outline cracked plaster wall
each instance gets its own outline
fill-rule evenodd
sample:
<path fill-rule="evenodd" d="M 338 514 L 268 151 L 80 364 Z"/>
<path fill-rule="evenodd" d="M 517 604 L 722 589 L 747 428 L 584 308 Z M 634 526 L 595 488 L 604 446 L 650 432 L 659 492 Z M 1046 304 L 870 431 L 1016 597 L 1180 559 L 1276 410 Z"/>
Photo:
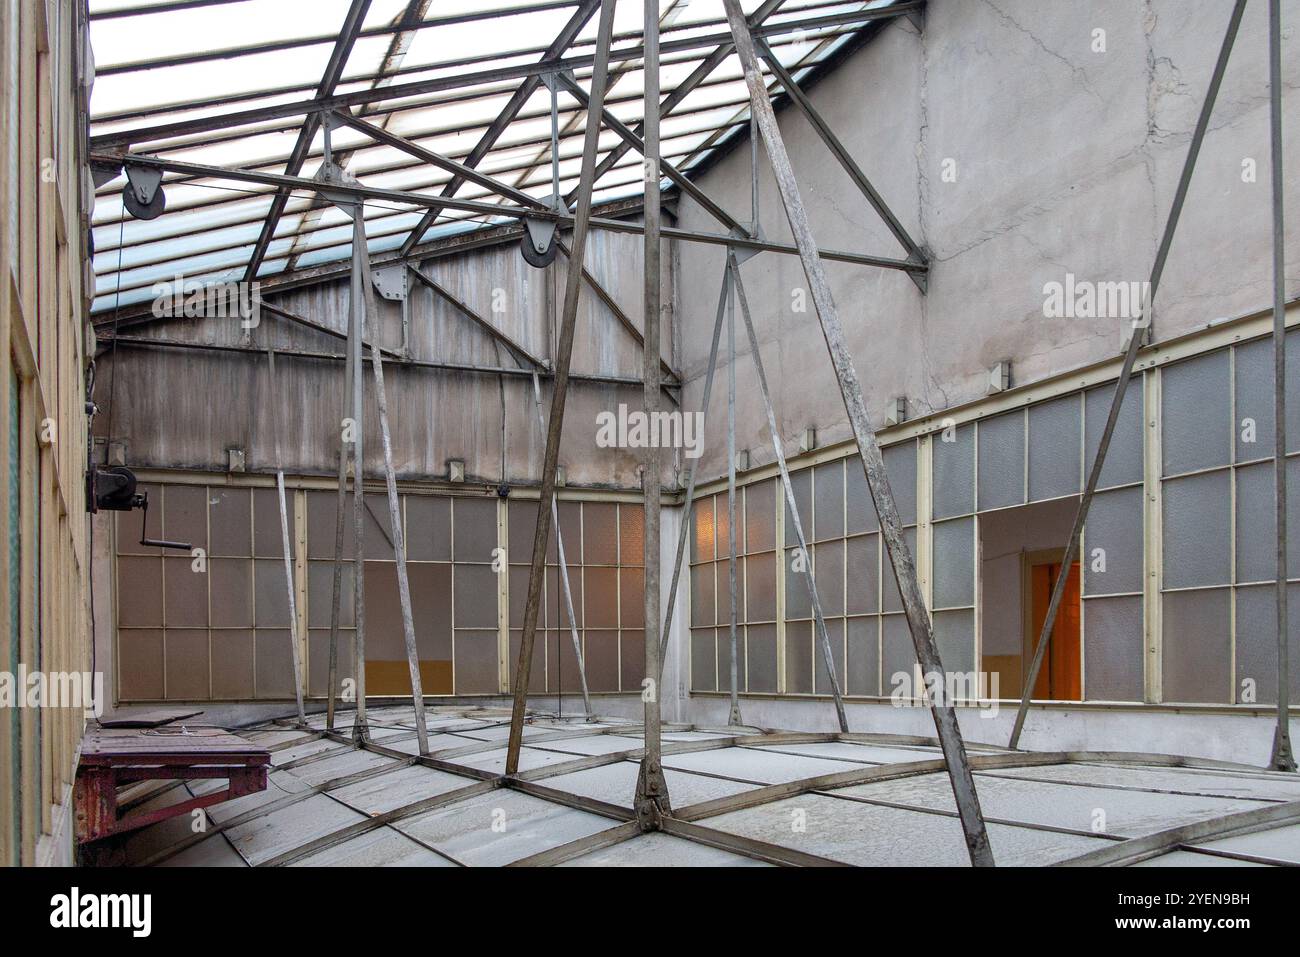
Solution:
<path fill-rule="evenodd" d="M 902 272 L 835 263 L 826 266 L 874 424 L 879 426 L 894 396 L 906 394 L 913 417 L 979 398 L 986 390 L 986 370 L 1002 358 L 1013 361 L 1013 384 L 1023 384 L 1118 354 L 1121 319 L 1044 319 L 1043 283 L 1075 278 L 1096 281 L 1147 281 L 1191 135 L 1231 12 L 1227 0 L 1106 0 L 1079 5 L 1055 0 L 933 0 L 922 32 L 900 17 L 813 88 L 811 99 L 912 236 L 932 253 L 929 292 L 923 297 Z M 1155 337 L 1163 339 L 1272 305 L 1267 67 L 1267 3 L 1248 4 L 1155 303 Z M 851 435 L 814 310 L 792 311 L 793 290 L 807 288 L 798 258 L 765 252 L 741 267 L 779 422 L 788 449 L 805 427 L 816 426 L 820 445 Z M 795 107 L 784 108 L 777 117 L 820 246 L 904 258 L 900 247 Z M 697 246 L 680 258 L 678 299 L 687 409 L 700 407 L 723 260 L 721 249 Z M 737 325 L 737 448 L 749 448 L 754 466 L 773 459 L 746 337 Z M 699 179 L 701 188 L 740 219 L 749 219 L 749 147 L 744 142 Z M 1290 133 L 1285 168 L 1294 171 L 1300 143 L 1300 41 L 1284 16 L 1284 131 Z M 725 472 L 726 334 L 700 477 Z M 767 239 L 790 242 L 789 228 L 765 156 L 760 159 L 760 219 Z M 1288 176 L 1287 297 L 1300 295 L 1300 235 L 1295 177 Z M 680 223 L 687 228 L 718 231 L 707 213 L 683 198 Z M 1255 183 L 1242 182 L 1242 162 L 1250 157 L 1258 164 Z M 1096 29 L 1105 30 L 1106 53 L 1091 50 Z M 947 159 L 956 161 L 956 182 L 942 178 Z"/>

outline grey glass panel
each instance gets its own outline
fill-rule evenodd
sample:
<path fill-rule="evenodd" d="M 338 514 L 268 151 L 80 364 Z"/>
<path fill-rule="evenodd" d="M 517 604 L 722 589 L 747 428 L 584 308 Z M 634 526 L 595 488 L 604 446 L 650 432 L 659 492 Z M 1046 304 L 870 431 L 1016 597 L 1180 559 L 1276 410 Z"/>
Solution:
<path fill-rule="evenodd" d="M 1228 471 L 1167 480 L 1163 483 L 1164 546 L 1163 553 L 1164 587 L 1171 588 L 1228 583 L 1230 573 L 1231 525 L 1231 505 Z"/>
<path fill-rule="evenodd" d="M 1090 508 L 1084 534 L 1082 557 L 1085 593 L 1091 595 L 1141 591 L 1143 571 L 1143 490 L 1139 487 L 1101 492 L 1095 495 Z"/>
<path fill-rule="evenodd" d="M 1117 701 L 1143 701 L 1143 631 L 1142 598 L 1128 597 L 1088 599 L 1084 601 L 1084 656 L 1085 662 L 1084 691 L 1086 700 Z"/>
<path fill-rule="evenodd" d="M 457 562 L 492 562 L 492 551 L 497 547 L 496 513 L 497 507 L 495 499 L 458 498 L 453 501 L 454 555 Z M 578 560 L 573 552 L 578 547 L 566 538 L 566 546 L 572 550 L 567 556 L 570 561 Z M 530 548 L 526 555 L 531 556 Z"/>
<path fill-rule="evenodd" d="M 717 624 L 729 624 L 731 617 L 731 564 L 729 559 L 721 559 L 716 563 L 717 573 Z M 737 620 L 743 622 L 745 586 L 745 566 L 742 558 L 737 558 L 735 565 L 736 587 L 736 608 Z"/>
<path fill-rule="evenodd" d="M 211 632 L 211 691 L 213 699 L 252 699 L 254 692 L 253 632 L 220 630 Z M 340 634 L 338 670 L 340 678 L 351 675 L 352 646 L 350 634 Z M 328 671 L 328 633 L 326 631 L 319 655 L 313 650 L 313 666 L 317 658 L 321 660 L 320 675 L 320 687 L 324 693 Z"/>
<path fill-rule="evenodd" d="M 329 628 L 334 598 L 334 562 L 307 562 L 307 628 Z M 339 578 L 339 625 L 344 628 L 352 628 L 352 594 L 354 590 L 352 583 L 352 562 L 341 565 L 342 574 Z M 213 624 L 216 624 L 216 607 L 213 607 Z M 216 587 L 217 581 L 213 576 L 212 584 Z"/>
<path fill-rule="evenodd" d="M 451 636 L 452 630 L 452 566 L 445 564 L 412 563 L 407 567 L 411 594 L 413 622 L 419 658 L 425 660 L 450 660 L 452 656 Z M 404 643 L 401 656 L 405 656 Z"/>
<path fill-rule="evenodd" d="M 254 514 L 253 527 L 255 556 L 260 557 L 282 557 L 283 553 L 278 492 L 275 488 L 256 488 L 252 490 Z M 294 520 L 291 503 L 286 498 L 287 516 L 291 544 L 294 539 Z"/>
<path fill-rule="evenodd" d="M 644 631 L 636 630 L 622 630 L 620 634 L 620 691 L 639 691 L 645 674 L 645 658 Z"/>
<path fill-rule="evenodd" d="M 1236 363 L 1234 381 L 1236 407 L 1234 424 L 1236 461 L 1243 462 L 1272 456 L 1275 448 L 1273 381 L 1273 348 L 1270 340 L 1263 339 L 1240 345 L 1234 350 Z"/>
<path fill-rule="evenodd" d="M 716 690 L 716 665 L 715 632 L 713 628 L 691 629 L 691 686 L 693 690 L 707 691 Z"/>
<path fill-rule="evenodd" d="M 917 444 L 913 439 L 883 448 L 883 456 L 889 481 L 901 522 L 905 525 L 917 522 L 916 482 L 917 478 Z"/>
<path fill-rule="evenodd" d="M 732 686 L 731 679 L 731 633 L 730 626 L 718 628 L 718 642 L 717 649 L 719 690 L 730 691 Z M 746 659 L 744 625 L 738 624 L 736 629 L 737 689 L 742 693 L 746 691 Z"/>
<path fill-rule="evenodd" d="M 211 595 L 211 623 L 213 627 L 250 627 L 253 623 L 252 584 L 252 562 L 248 559 L 210 559 L 208 563 Z M 351 591 L 345 605 L 350 617 L 351 605 Z M 327 608 L 331 597 L 327 587 L 325 601 Z M 332 562 L 324 567 L 333 569 Z M 348 580 L 350 584 L 350 566 L 344 566 L 349 568 Z M 315 563 L 308 567 L 316 567 Z"/>
<path fill-rule="evenodd" d="M 820 541 L 843 536 L 844 524 L 844 463 L 842 459 L 817 466 L 814 471 L 815 540 Z M 801 511 L 801 517 L 807 520 Z"/>
<path fill-rule="evenodd" d="M 974 518 L 964 518 L 937 523 L 933 527 L 934 556 L 933 563 L 934 586 L 933 601 L 935 608 L 974 605 Z"/>
<path fill-rule="evenodd" d="M 529 678 L 529 693 L 541 693 L 546 689 L 547 657 L 554 649 L 555 643 L 558 638 L 547 641 L 540 640 L 544 636 L 540 633 L 535 641 L 532 662 Z M 518 668 L 519 653 L 523 635 L 518 631 L 511 631 L 510 636 L 510 649 L 507 659 L 510 687 L 512 687 Z"/>
<path fill-rule="evenodd" d="M 722 492 L 715 496 L 716 548 L 717 557 L 720 559 L 731 554 L 732 550 L 729 530 L 731 517 L 730 506 L 726 493 Z M 738 521 L 740 514 L 740 503 L 737 499 L 736 506 Z M 736 545 L 736 551 L 739 552 L 739 538 Z"/>
<path fill-rule="evenodd" d="M 744 620 L 751 621 L 774 621 L 776 617 L 776 552 L 748 556 L 745 560 L 746 599 L 746 612 Z"/>
<path fill-rule="evenodd" d="M 208 624 L 208 593 L 209 577 L 207 571 L 195 571 L 192 558 L 187 557 L 164 558 L 165 596 L 165 620 L 167 628 L 186 627 L 206 628 Z"/>
<path fill-rule="evenodd" d="M 451 557 L 451 502 L 449 498 L 425 495 L 406 495 L 404 499 L 406 518 L 406 540 L 407 558 L 412 561 L 449 561 Z M 510 561 L 529 559 L 532 542 L 529 534 L 520 555 L 514 554 L 514 531 L 512 522 L 510 545 L 511 549 Z M 514 518 L 515 508 L 512 503 L 510 518 Z M 526 531 L 531 532 L 534 526 L 528 525 Z"/>
<path fill-rule="evenodd" d="M 1232 393 L 1228 351 L 1222 350 L 1165 367 L 1162 374 L 1162 442 L 1164 475 L 1172 475 L 1227 464 L 1232 446 L 1230 401 Z"/>
<path fill-rule="evenodd" d="M 1098 487 L 1104 488 L 1143 481 L 1143 378 L 1139 373 L 1130 379 L 1102 469 Z M 1085 400 L 1086 455 L 1083 468 L 1091 470 L 1113 399 L 1114 385 L 1088 390 Z"/>
<path fill-rule="evenodd" d="M 846 545 L 846 614 L 876 613 L 879 609 L 879 535 L 868 535 L 848 539 Z"/>
<path fill-rule="evenodd" d="M 982 510 L 1021 504 L 1025 502 L 1025 412 L 1022 410 L 993 417 L 978 425 L 978 507 Z"/>
<path fill-rule="evenodd" d="M 846 462 L 846 528 L 849 535 L 865 532 L 872 532 L 878 530 L 878 520 L 860 457 L 852 456 Z"/>
<path fill-rule="evenodd" d="M 394 541 L 387 497 L 384 493 L 367 492 L 363 499 L 363 541 L 365 557 L 369 560 L 380 560 L 395 561 Z M 258 524 L 255 531 L 260 541 L 262 514 L 259 510 L 255 518 Z M 281 550 L 276 549 L 276 555 Z"/>
<path fill-rule="evenodd" d="M 806 540 L 811 544 L 813 535 L 812 522 L 812 469 L 803 469 L 790 473 L 791 485 Z M 798 537 L 795 530 L 789 505 L 783 493 L 782 498 L 785 514 L 785 545 L 790 546 L 798 545 Z"/>
<path fill-rule="evenodd" d="M 788 623 L 786 630 L 786 693 L 805 694 L 812 692 L 812 680 L 813 626 L 811 622 Z"/>
<path fill-rule="evenodd" d="M 251 505 L 250 490 L 233 488 L 213 489 L 209 498 L 209 516 L 211 543 L 210 554 L 214 556 L 251 557 Z M 332 547 L 333 539 L 331 534 L 329 557 L 333 558 Z"/>
<path fill-rule="evenodd" d="M 932 440 L 933 474 L 933 511 L 935 519 L 970 513 L 974 510 L 974 425 L 963 425 L 950 432 L 945 429 L 936 434 Z"/>
<path fill-rule="evenodd" d="M 454 689 L 457 694 L 494 693 L 499 691 L 498 634 L 492 631 L 466 631 L 458 630 L 455 635 L 454 676 Z"/>
<path fill-rule="evenodd" d="M 842 540 L 818 544 L 814 549 L 815 580 L 823 615 L 829 617 L 842 615 L 844 607 L 844 544 Z"/>
<path fill-rule="evenodd" d="M 588 630 L 583 634 L 583 660 L 590 692 L 612 692 L 618 690 L 619 672 L 619 652 L 618 631 Z M 564 687 L 573 687 L 566 675 Z M 581 683 L 574 667 L 574 677 Z M 567 660 L 571 661 L 575 659 L 571 654 Z"/>
<path fill-rule="evenodd" d="M 744 492 L 746 525 L 744 547 L 746 552 L 752 553 L 775 549 L 775 497 L 778 481 L 769 479 L 746 487 Z"/>
<path fill-rule="evenodd" d="M 337 513 L 337 494 L 333 491 L 307 491 L 307 507 L 308 557 L 313 559 L 334 560 Z M 344 504 L 344 539 L 342 556 L 345 560 L 353 558 L 353 544 L 354 540 L 350 494 Z M 217 537 L 218 507 L 213 504 L 211 513 L 213 537 Z M 212 489 L 211 498 L 216 499 L 222 492 Z M 248 518 L 245 514 L 244 521 L 246 526 Z"/>
<path fill-rule="evenodd" d="M 192 547 L 208 549 L 207 508 L 208 489 L 203 486 L 172 485 L 164 487 L 161 514 L 162 537 L 168 540 L 189 543 Z M 150 534 L 158 527 L 151 524 Z"/>
<path fill-rule="evenodd" d="M 1277 699 L 1277 642 L 1276 595 L 1272 585 L 1236 589 L 1236 677 L 1235 700 L 1239 703 L 1275 704 Z M 1293 611 L 1288 615 L 1290 691 L 1292 701 L 1300 700 L 1300 618 Z M 1288 604 L 1290 609 L 1300 608 L 1300 585 L 1290 584 L 1288 588 Z M 1253 703 L 1245 693 L 1248 688 L 1253 694 Z"/>
<path fill-rule="evenodd" d="M 169 700 L 206 700 L 209 696 L 209 657 L 208 634 L 207 630 L 176 630 L 169 627 L 165 634 L 166 664 L 166 693 Z"/>
<path fill-rule="evenodd" d="M 714 564 L 709 564 L 694 566 L 690 569 L 691 601 L 691 625 L 713 624 L 715 620 L 715 593 Z"/>
<path fill-rule="evenodd" d="M 1028 411 L 1029 423 L 1028 460 L 1030 501 L 1037 501 L 1079 492 L 1081 487 L 1080 444 L 1081 440 L 1080 401 L 1078 395 L 1068 395 L 1060 398 L 1032 406 Z"/>
<path fill-rule="evenodd" d="M 255 633 L 255 666 L 256 698 L 261 699 L 273 698 L 278 699 L 294 697 L 293 655 L 290 631 L 281 629 L 271 630 L 258 629 Z"/>
<path fill-rule="evenodd" d="M 856 695 L 879 695 L 879 619 L 875 616 L 847 619 L 847 665 L 845 679 L 845 694 Z"/>
<path fill-rule="evenodd" d="M 813 568 L 809 556 L 799 557 L 799 549 L 787 549 L 785 553 L 786 568 L 785 575 L 786 602 L 785 613 L 787 620 L 809 618 L 812 614 L 810 598 L 803 568 Z"/>
<path fill-rule="evenodd" d="M 1228 588 L 1164 594 L 1163 604 L 1162 699 L 1168 702 L 1227 702 L 1231 700 L 1230 593 Z"/>
<path fill-rule="evenodd" d="M 590 565 L 612 565 L 618 563 L 617 522 L 617 506 L 612 503 L 587 502 L 583 504 L 583 563 Z M 577 561 L 577 552 L 570 552 L 570 544 L 566 537 L 566 561 Z"/>
<path fill-rule="evenodd" d="M 953 611 L 937 611 L 934 615 L 935 639 L 944 670 L 949 675 L 956 673 L 967 674 L 975 671 L 974 622 L 974 613 L 972 609 Z M 971 684 L 971 694 L 976 694 L 977 688 Z"/>
<path fill-rule="evenodd" d="M 887 548 L 882 547 L 883 578 L 882 593 L 882 600 L 883 610 L 887 612 L 902 610 L 902 604 L 896 580 L 894 576 L 892 563 L 887 553 Z M 909 528 L 904 531 L 904 536 L 914 563 L 916 558 L 916 528 Z"/>
<path fill-rule="evenodd" d="M 254 562 L 255 623 L 259 627 L 289 627 L 288 593 L 283 562 L 270 559 L 262 559 Z"/>
<path fill-rule="evenodd" d="M 777 690 L 777 637 L 775 624 L 749 625 L 746 629 L 746 640 L 748 671 L 748 688 L 749 692 L 772 693 Z"/>
<path fill-rule="evenodd" d="M 164 665 L 163 634 L 161 630 L 147 630 L 121 629 L 118 634 L 118 652 L 119 694 L 123 700 L 141 700 L 162 699 L 164 694 Z"/>
<path fill-rule="evenodd" d="M 913 671 L 917 661 L 913 640 L 904 614 L 882 616 L 882 693 L 888 697 L 899 685 L 901 672 L 907 684 L 902 686 L 904 691 L 911 692 L 913 681 Z"/>
<path fill-rule="evenodd" d="M 118 622 L 122 627 L 159 626 L 163 624 L 163 565 L 161 559 L 141 557 L 122 557 L 117 560 L 118 578 Z"/>
<path fill-rule="evenodd" d="M 511 564 L 530 564 L 536 531 L 537 502 L 511 501 L 508 506 L 508 559 Z M 548 562 L 556 561 L 554 542 L 554 533 L 552 529 L 547 557 Z M 566 559 L 571 560 L 566 551 Z"/>
<path fill-rule="evenodd" d="M 454 568 L 455 627 L 473 627 L 488 628 L 496 626 L 498 598 L 497 575 L 490 565 L 466 565 L 456 564 Z"/>
<path fill-rule="evenodd" d="M 1273 461 L 1267 461 L 1253 465 L 1240 467 L 1236 471 L 1236 581 L 1241 582 L 1276 581 L 1276 529 Z"/>
<path fill-rule="evenodd" d="M 843 691 L 845 671 L 844 664 L 844 619 L 828 619 L 826 623 L 828 640 L 831 647 L 831 655 L 841 692 Z M 815 635 L 814 660 L 815 692 L 821 694 L 831 694 L 831 685 L 824 661 L 824 654 L 819 635 Z"/>

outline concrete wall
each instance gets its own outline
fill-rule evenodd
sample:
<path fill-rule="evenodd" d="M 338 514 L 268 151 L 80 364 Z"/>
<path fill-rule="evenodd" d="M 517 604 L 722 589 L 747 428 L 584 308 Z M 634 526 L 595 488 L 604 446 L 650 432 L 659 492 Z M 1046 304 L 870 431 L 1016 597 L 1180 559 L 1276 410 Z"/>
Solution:
<path fill-rule="evenodd" d="M 914 238 L 932 252 L 928 295 L 897 271 L 828 262 L 827 270 L 874 424 L 881 423 L 895 396 L 906 395 L 913 415 L 943 409 L 984 395 L 990 365 L 1011 358 L 1014 383 L 1024 383 L 1118 354 L 1121 319 L 1044 319 L 1043 284 L 1053 281 L 1147 281 L 1190 138 L 1232 7 L 1221 0 L 1103 0 L 1087 4 L 1025 0 L 965 0 L 929 4 L 923 34 L 901 17 L 815 87 L 810 97 Z M 1271 245 L 1265 3 L 1248 5 L 1156 301 L 1155 337 L 1162 339 L 1270 305 Z M 741 267 L 782 434 L 789 443 L 810 424 L 824 443 L 850 437 L 815 311 L 794 312 L 791 298 L 807 284 L 796 257 L 765 253 Z M 901 249 L 797 109 L 780 111 L 780 126 L 820 246 L 903 258 Z M 679 298 L 687 408 L 699 407 L 724 253 L 700 246 L 681 258 Z M 739 336 L 737 442 L 757 465 L 773 460 L 744 334 Z M 749 215 L 749 148 L 744 144 L 698 179 L 705 192 L 742 219 Z M 1284 37 L 1284 127 L 1300 128 L 1300 41 L 1291 28 Z M 768 239 L 789 241 L 789 230 L 765 157 L 760 162 L 761 223 Z M 714 477 L 725 470 L 724 442 L 715 428 L 700 474 Z M 716 231 L 717 224 L 691 200 L 680 206 L 682 226 Z M 1300 230 L 1293 215 L 1288 228 L 1288 263 L 1300 263 Z M 714 390 L 711 421 L 725 421 L 725 389 Z M 1293 177 L 1286 184 L 1288 206 L 1295 209 L 1300 188 Z M 1106 53 L 1092 52 L 1093 30 L 1105 30 Z M 1257 163 L 1257 181 L 1242 182 L 1245 159 Z M 1300 267 L 1293 267 L 1287 296 L 1300 294 Z M 955 182 L 943 178 L 948 160 L 955 162 Z"/>

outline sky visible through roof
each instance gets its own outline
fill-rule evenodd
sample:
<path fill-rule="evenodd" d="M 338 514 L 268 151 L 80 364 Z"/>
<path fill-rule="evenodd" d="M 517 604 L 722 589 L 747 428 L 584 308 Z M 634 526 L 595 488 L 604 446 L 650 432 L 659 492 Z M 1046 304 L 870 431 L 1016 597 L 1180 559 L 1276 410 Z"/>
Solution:
<path fill-rule="evenodd" d="M 317 95 L 353 0 L 150 0 L 91 0 L 91 38 L 97 70 L 91 102 L 91 150 L 103 135 L 131 130 L 130 152 L 209 166 L 313 177 L 324 157 L 324 133 L 318 128 L 298 170 L 289 162 L 307 116 L 298 115 L 179 135 L 149 133 L 154 127 L 310 99 Z M 307 191 L 291 191 L 280 215 L 272 218 L 276 187 L 169 172 L 163 182 L 167 211 L 152 221 L 136 220 L 122 209 L 122 175 L 99 188 L 93 219 L 96 313 L 149 301 L 158 283 L 211 283 L 243 280 L 268 220 L 275 222 L 257 271 L 259 280 L 328 265 L 350 257 L 352 226 L 344 214 Z M 343 94 L 539 62 L 584 6 L 576 0 L 371 0 L 333 93 Z M 353 115 L 427 149 L 464 163 L 522 84 L 507 78 L 425 94 L 381 99 L 352 109 Z M 748 135 L 747 95 L 738 60 L 733 52 L 687 93 L 660 125 L 663 158 L 687 172 L 736 135 Z M 534 197 L 552 192 L 551 93 L 540 83 L 475 167 Z M 722 0 L 661 0 L 661 95 L 668 98 L 701 64 L 727 29 Z M 331 133 L 332 158 L 367 186 L 438 195 L 453 174 L 348 127 Z M 505 220 L 446 208 L 419 233 L 424 208 L 372 200 L 365 203 L 367 244 L 372 256 Z M 607 109 L 634 129 L 644 116 L 642 64 L 617 53 L 641 47 L 642 3 L 622 0 L 616 8 Z M 862 19 L 782 32 L 767 40 L 797 81 L 867 25 Z M 586 111 L 576 98 L 563 91 L 558 96 L 560 190 L 568 196 L 577 187 Z M 782 0 L 763 21 L 768 26 L 888 7 L 893 0 L 848 3 Z M 629 149 L 595 182 L 595 203 L 639 196 L 642 190 L 640 155 Z M 599 17 L 593 8 L 562 57 L 591 56 Z M 454 197 L 509 204 L 484 187 L 466 181 Z M 623 142 L 607 128 L 600 135 L 598 163 Z M 591 68 L 574 69 L 578 83 L 589 91 Z M 759 10 L 763 0 L 741 0 L 747 15 Z M 682 50 L 670 43 L 700 40 Z"/>

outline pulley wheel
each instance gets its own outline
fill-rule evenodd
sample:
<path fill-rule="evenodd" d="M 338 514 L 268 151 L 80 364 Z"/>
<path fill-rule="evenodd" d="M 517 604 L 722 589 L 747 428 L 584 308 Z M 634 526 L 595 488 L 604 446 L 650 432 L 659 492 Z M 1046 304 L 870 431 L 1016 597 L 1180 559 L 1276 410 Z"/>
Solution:
<path fill-rule="evenodd" d="M 166 206 L 165 195 L 161 187 L 156 188 L 152 199 L 147 205 L 140 202 L 132 186 L 129 182 L 123 190 L 123 199 L 126 210 L 135 218 L 141 220 L 153 220 L 162 214 Z"/>
<path fill-rule="evenodd" d="M 520 251 L 525 261 L 530 265 L 536 268 L 544 268 L 555 260 L 558 250 L 558 245 L 553 239 L 545 251 L 539 252 L 534 245 L 529 234 L 526 230 L 520 242 Z"/>

